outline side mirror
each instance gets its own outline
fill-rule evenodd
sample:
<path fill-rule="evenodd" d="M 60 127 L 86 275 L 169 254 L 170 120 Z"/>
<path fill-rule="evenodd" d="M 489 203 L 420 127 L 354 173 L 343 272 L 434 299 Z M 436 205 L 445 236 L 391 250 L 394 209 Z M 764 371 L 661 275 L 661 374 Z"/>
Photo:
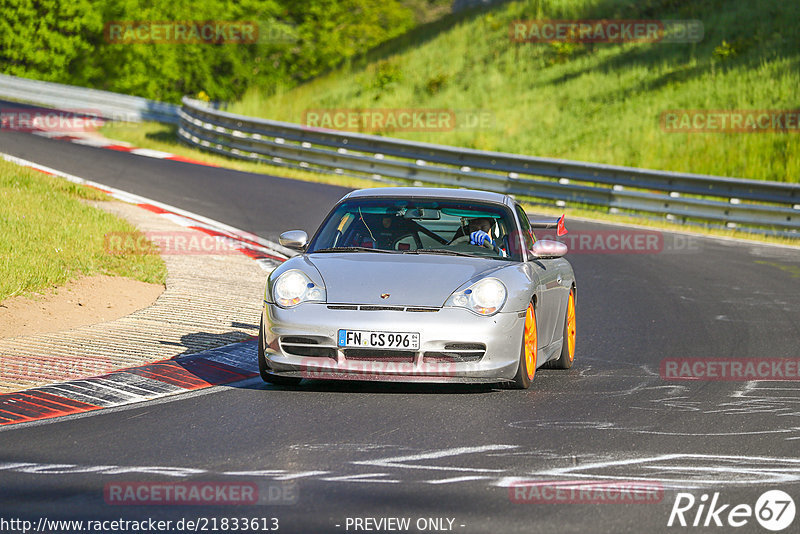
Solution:
<path fill-rule="evenodd" d="M 530 252 L 531 252 L 534 257 L 538 259 L 543 259 L 558 258 L 563 256 L 567 253 L 568 249 L 567 245 L 559 241 L 547 240 L 540 240 L 535 242 Z"/>
<path fill-rule="evenodd" d="M 293 230 L 282 233 L 279 237 L 279 244 L 288 248 L 302 251 L 306 246 L 308 242 L 308 236 L 306 232 L 302 230 Z"/>

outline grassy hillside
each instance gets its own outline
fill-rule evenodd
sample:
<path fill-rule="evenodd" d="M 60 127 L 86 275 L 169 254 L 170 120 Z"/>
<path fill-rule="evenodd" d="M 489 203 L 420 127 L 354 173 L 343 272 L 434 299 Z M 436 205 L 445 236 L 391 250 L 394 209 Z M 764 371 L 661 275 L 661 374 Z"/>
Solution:
<path fill-rule="evenodd" d="M 251 89 L 230 111 L 301 123 L 305 110 L 325 108 L 436 108 L 489 111 L 493 119 L 492 127 L 430 132 L 379 132 L 390 136 L 482 149 L 671 170 L 783 181 L 800 181 L 800 133 L 669 133 L 660 128 L 660 113 L 673 109 L 799 109 L 800 101 L 800 3 L 781 0 L 711 0 L 684 2 L 677 0 L 553 0 L 529 0 L 503 4 L 491 10 L 451 16 L 419 28 L 371 52 L 366 58 L 286 92 Z M 701 19 L 705 27 L 704 40 L 695 44 L 639 43 L 614 44 L 512 43 L 509 37 L 509 22 L 522 19 Z"/>
<path fill-rule="evenodd" d="M 185 0 L 4 0 L 0 4 L 0 72 L 23 77 L 103 89 L 177 103 L 184 94 L 205 95 L 214 100 L 230 100 L 238 97 L 251 85 L 262 87 L 290 87 L 328 71 L 343 61 L 404 33 L 419 24 L 435 20 L 448 11 L 448 0 L 247 0 L 235 2 L 223 0 L 190 1 Z M 234 37 L 237 32 L 216 33 L 219 21 L 243 21 L 251 31 L 257 28 L 258 39 Z M 204 28 L 207 41 L 172 37 L 179 26 L 187 36 L 189 20 L 195 22 L 194 29 Z"/>

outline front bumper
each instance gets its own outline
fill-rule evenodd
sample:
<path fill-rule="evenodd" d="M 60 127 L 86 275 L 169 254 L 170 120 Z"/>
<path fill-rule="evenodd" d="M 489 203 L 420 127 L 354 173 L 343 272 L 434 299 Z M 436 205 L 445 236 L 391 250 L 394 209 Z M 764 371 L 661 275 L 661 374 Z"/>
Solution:
<path fill-rule="evenodd" d="M 305 303 L 291 309 L 284 309 L 265 302 L 263 314 L 266 365 L 273 375 L 314 379 L 482 383 L 512 380 L 519 364 L 524 318 L 524 313 L 500 313 L 490 317 L 480 317 L 465 309 L 455 308 L 370 311 L 359 309 L 335 309 L 355 307 L 313 303 Z M 339 329 L 399 332 L 420 332 L 420 346 L 418 351 L 390 351 L 370 349 L 345 349 L 337 346 Z"/>

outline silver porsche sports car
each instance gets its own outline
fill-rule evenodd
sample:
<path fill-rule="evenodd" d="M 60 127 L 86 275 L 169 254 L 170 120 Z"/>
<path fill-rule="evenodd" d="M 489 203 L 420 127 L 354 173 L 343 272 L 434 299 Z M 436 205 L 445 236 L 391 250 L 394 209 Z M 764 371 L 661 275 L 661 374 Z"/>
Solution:
<path fill-rule="evenodd" d="M 351 192 L 337 203 L 310 241 L 303 230 L 288 231 L 280 236 L 281 245 L 301 251 L 272 272 L 267 280 L 259 337 L 258 359 L 262 378 L 267 382 L 286 385 L 298 384 L 303 378 L 445 382 L 508 382 L 519 388 L 528 388 L 538 367 L 571 368 L 574 359 L 576 327 L 576 281 L 570 264 L 562 257 L 568 248 L 561 242 L 535 239 L 535 228 L 563 228 L 563 218 L 531 223 L 523 208 L 510 196 L 482 191 L 432 188 L 377 188 Z"/>

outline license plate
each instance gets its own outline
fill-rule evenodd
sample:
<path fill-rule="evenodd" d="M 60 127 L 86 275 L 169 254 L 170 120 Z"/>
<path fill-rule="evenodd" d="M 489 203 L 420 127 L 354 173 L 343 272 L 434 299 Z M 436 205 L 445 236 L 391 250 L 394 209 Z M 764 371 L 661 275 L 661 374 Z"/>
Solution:
<path fill-rule="evenodd" d="M 338 346 L 346 348 L 376 348 L 385 349 L 408 350 L 416 351 L 419 350 L 419 333 L 397 332 L 371 331 L 343 330 L 338 330 Z"/>

